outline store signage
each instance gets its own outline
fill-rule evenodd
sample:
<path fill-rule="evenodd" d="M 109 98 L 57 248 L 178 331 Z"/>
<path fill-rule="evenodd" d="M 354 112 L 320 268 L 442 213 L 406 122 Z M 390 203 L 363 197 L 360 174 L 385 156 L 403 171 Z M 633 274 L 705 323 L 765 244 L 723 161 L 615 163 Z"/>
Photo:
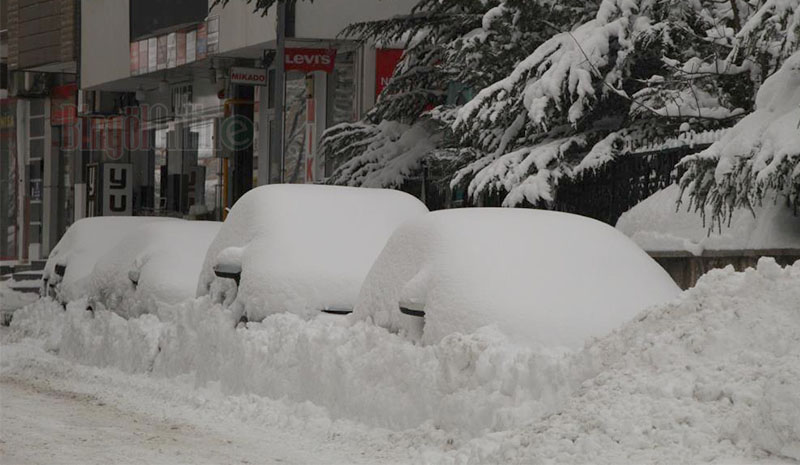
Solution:
<path fill-rule="evenodd" d="M 132 177 L 131 164 L 106 163 L 102 165 L 103 167 L 103 216 L 126 215 L 132 215 Z"/>
<path fill-rule="evenodd" d="M 96 163 L 87 165 L 86 181 L 86 208 L 85 212 L 86 216 L 91 217 L 96 216 L 97 212 L 97 197 L 98 175 L 98 166 Z"/>
<path fill-rule="evenodd" d="M 305 72 L 322 71 L 327 73 L 331 73 L 334 67 L 336 54 L 336 49 L 332 48 L 326 49 L 296 48 L 285 48 L 285 70 L 289 71 L 296 70 Z"/>
<path fill-rule="evenodd" d="M 175 68 L 195 61 L 205 59 L 208 55 L 219 52 L 220 26 L 218 17 L 214 17 L 193 27 L 135 41 L 130 43 L 130 75 L 140 75 L 154 72 L 158 70 Z"/>
<path fill-rule="evenodd" d="M 260 68 L 232 67 L 230 71 L 230 84 L 264 86 L 265 86 L 267 81 L 267 75 L 265 70 Z"/>
<path fill-rule="evenodd" d="M 387 85 L 392 76 L 397 65 L 401 60 L 403 53 L 403 49 L 376 49 L 376 72 L 375 93 L 376 97 L 380 94 Z"/>

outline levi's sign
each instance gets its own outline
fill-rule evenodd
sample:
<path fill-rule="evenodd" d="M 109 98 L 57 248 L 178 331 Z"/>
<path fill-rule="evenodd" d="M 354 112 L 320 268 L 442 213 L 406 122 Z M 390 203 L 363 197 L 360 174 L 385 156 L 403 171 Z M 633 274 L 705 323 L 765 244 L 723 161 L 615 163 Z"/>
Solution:
<path fill-rule="evenodd" d="M 305 72 L 322 71 L 330 74 L 333 70 L 336 54 L 336 49 L 332 48 L 326 49 L 302 48 L 285 48 L 285 70 L 297 70 Z"/>
<path fill-rule="evenodd" d="M 266 71 L 263 69 L 255 68 L 231 67 L 230 72 L 230 84 L 266 86 L 267 78 Z"/>

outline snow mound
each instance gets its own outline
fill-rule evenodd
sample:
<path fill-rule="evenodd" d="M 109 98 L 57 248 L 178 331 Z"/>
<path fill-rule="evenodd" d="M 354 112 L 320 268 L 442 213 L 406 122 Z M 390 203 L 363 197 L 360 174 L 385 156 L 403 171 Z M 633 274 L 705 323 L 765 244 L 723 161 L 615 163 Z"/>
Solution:
<path fill-rule="evenodd" d="M 215 281 L 214 266 L 240 256 L 241 281 L 236 297 L 236 304 L 252 320 L 260 320 L 270 314 L 289 311 L 306 317 L 319 314 L 321 309 L 338 308 L 352 308 L 364 277 L 391 234 L 400 223 L 427 212 L 426 207 L 416 198 L 400 191 L 316 185 L 269 185 L 251 190 L 236 203 L 208 250 L 198 285 L 197 296 L 212 294 L 212 285 Z"/>
<path fill-rule="evenodd" d="M 87 292 L 87 279 L 97 261 L 109 251 L 113 249 L 131 229 L 143 224 L 156 221 L 175 221 L 167 218 L 149 217 L 92 217 L 79 220 L 70 226 L 51 252 L 45 265 L 43 277 L 53 283 L 58 282 L 57 288 L 60 299 L 66 302 L 85 296 Z M 63 278 L 59 278 L 55 273 L 55 265 L 65 265 L 66 269 Z"/>
<path fill-rule="evenodd" d="M 134 228 L 120 241 L 118 245 L 99 259 L 88 279 L 88 295 L 91 302 L 103 304 L 107 308 L 126 317 L 136 316 L 140 314 L 155 311 L 157 302 L 172 304 L 194 298 L 199 276 L 206 252 L 211 242 L 219 231 L 222 223 L 217 222 L 174 220 L 145 223 Z M 132 275 L 138 281 L 135 286 L 131 280 Z"/>
<path fill-rule="evenodd" d="M 773 463 L 800 460 L 800 272 L 800 262 L 782 269 L 772 258 L 762 258 L 756 268 L 737 274 L 731 267 L 706 273 L 695 288 L 688 290 L 675 302 L 652 310 L 584 350 L 579 357 L 586 365 L 601 367 L 596 377 L 587 380 L 558 413 L 521 429 L 477 440 L 457 454 L 456 463 L 510 463 L 555 461 L 559 463 L 669 463 L 731 462 L 750 463 L 764 460 Z"/>
<path fill-rule="evenodd" d="M 733 212 L 729 224 L 710 231 L 700 215 L 684 206 L 677 211 L 676 203 L 681 195 L 679 185 L 671 185 L 646 199 L 621 216 L 617 223 L 616 227 L 644 249 L 651 252 L 670 251 L 687 251 L 700 256 L 704 250 L 756 250 L 793 248 L 800 249 L 800 216 L 794 216 L 791 209 L 780 203 L 767 203 L 754 207 L 753 213 L 747 210 L 737 210 Z M 705 216 L 712 217 L 708 207 Z M 685 195 L 681 200 L 687 200 Z"/>
<path fill-rule="evenodd" d="M 126 319 L 108 311 L 86 312 L 78 301 L 66 310 L 47 298 L 18 311 L 12 321 L 13 337 L 33 337 L 61 357 L 88 365 L 144 374 L 200 389 L 210 388 L 237 398 L 235 415 L 253 419 L 264 396 L 295 406 L 296 417 L 263 420 L 329 426 L 331 438 L 347 433 L 342 421 L 356 421 L 368 426 L 391 428 L 385 442 L 364 446 L 377 449 L 405 444 L 415 449 L 420 463 L 593 463 L 780 462 L 800 459 L 800 263 L 783 269 L 770 259 L 761 259 L 757 268 L 738 273 L 731 268 L 711 271 L 673 302 L 653 308 L 574 354 L 558 356 L 515 346 L 498 332 L 487 327 L 470 334 L 452 334 L 436 344 L 419 346 L 368 323 L 327 316 L 306 321 L 294 314 L 278 314 L 237 329 L 233 313 L 203 298 L 176 306 L 160 306 L 158 314 Z M 195 402 L 195 409 L 208 408 L 203 401 Z"/>
<path fill-rule="evenodd" d="M 434 212 L 403 224 L 391 238 L 365 280 L 355 311 L 356 318 L 369 319 L 394 331 L 402 330 L 415 339 L 419 338 L 426 343 L 437 343 L 451 333 L 471 333 L 482 326 L 495 325 L 515 342 L 534 348 L 581 348 L 588 339 L 604 335 L 650 306 L 663 303 L 677 296 L 680 290 L 664 270 L 624 235 L 603 223 L 576 215 L 538 210 L 472 208 Z M 402 314 L 398 308 L 402 304 L 424 307 L 424 330 L 421 318 Z"/>

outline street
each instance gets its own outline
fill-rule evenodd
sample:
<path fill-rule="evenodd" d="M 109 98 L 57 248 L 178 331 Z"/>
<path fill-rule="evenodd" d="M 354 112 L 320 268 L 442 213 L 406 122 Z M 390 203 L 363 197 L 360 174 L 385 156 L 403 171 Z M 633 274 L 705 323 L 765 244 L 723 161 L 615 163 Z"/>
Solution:
<path fill-rule="evenodd" d="M 0 463 L 6 465 L 99 464 L 288 464 L 311 463 L 362 463 L 362 451 L 353 443 L 329 441 L 314 435 L 303 435 L 289 428 L 273 428 L 227 416 L 225 406 L 215 405 L 207 398 L 208 405 L 199 405 L 202 401 L 190 394 L 185 396 L 166 385 L 117 373 L 103 373 L 60 360 L 32 345 L 7 343 L 8 328 L 2 327 L 0 331 L 2 362 L 0 378 Z"/>

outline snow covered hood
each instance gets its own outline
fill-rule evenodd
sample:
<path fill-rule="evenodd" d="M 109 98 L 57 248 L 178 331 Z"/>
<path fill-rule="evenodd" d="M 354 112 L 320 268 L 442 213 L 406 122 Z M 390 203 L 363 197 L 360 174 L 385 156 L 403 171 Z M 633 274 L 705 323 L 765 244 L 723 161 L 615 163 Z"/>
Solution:
<path fill-rule="evenodd" d="M 676 185 L 671 185 L 646 199 L 621 216 L 616 225 L 618 229 L 627 235 L 642 248 L 650 252 L 687 251 L 700 256 L 704 250 L 753 250 L 800 248 L 800 216 L 794 216 L 792 210 L 780 202 L 776 204 L 766 200 L 764 205 L 755 207 L 753 212 L 744 209 L 734 210 L 729 224 L 710 231 L 699 213 L 687 210 L 688 203 L 685 195 L 683 205 L 679 210 L 676 204 L 680 196 L 680 188 Z M 707 217 L 712 218 L 709 211 Z"/>
<path fill-rule="evenodd" d="M 665 271 L 625 236 L 607 225 L 588 218 L 557 212 L 523 209 L 472 208 L 434 212 L 407 223 L 396 231 L 366 278 L 355 312 L 357 318 L 371 318 L 378 324 L 393 330 L 402 330 L 426 343 L 435 343 L 453 332 L 470 333 L 483 326 L 494 325 L 517 343 L 538 348 L 580 348 L 589 338 L 602 335 L 632 318 L 647 307 L 668 301 L 679 293 L 679 289 Z M 416 306 L 425 311 L 424 330 L 420 326 L 424 319 L 399 313 L 400 304 Z"/>
<path fill-rule="evenodd" d="M 237 294 L 237 302 L 241 303 L 251 319 L 260 319 L 268 314 L 286 311 L 309 316 L 327 308 L 352 307 L 364 277 L 392 233 L 404 221 L 426 213 L 427 209 L 419 200 L 405 193 L 391 190 L 312 185 L 269 185 L 251 190 L 234 205 L 216 238 L 208 249 L 197 289 L 197 296 L 207 295 L 215 278 L 214 265 L 233 261 L 241 267 L 241 281 Z"/>

